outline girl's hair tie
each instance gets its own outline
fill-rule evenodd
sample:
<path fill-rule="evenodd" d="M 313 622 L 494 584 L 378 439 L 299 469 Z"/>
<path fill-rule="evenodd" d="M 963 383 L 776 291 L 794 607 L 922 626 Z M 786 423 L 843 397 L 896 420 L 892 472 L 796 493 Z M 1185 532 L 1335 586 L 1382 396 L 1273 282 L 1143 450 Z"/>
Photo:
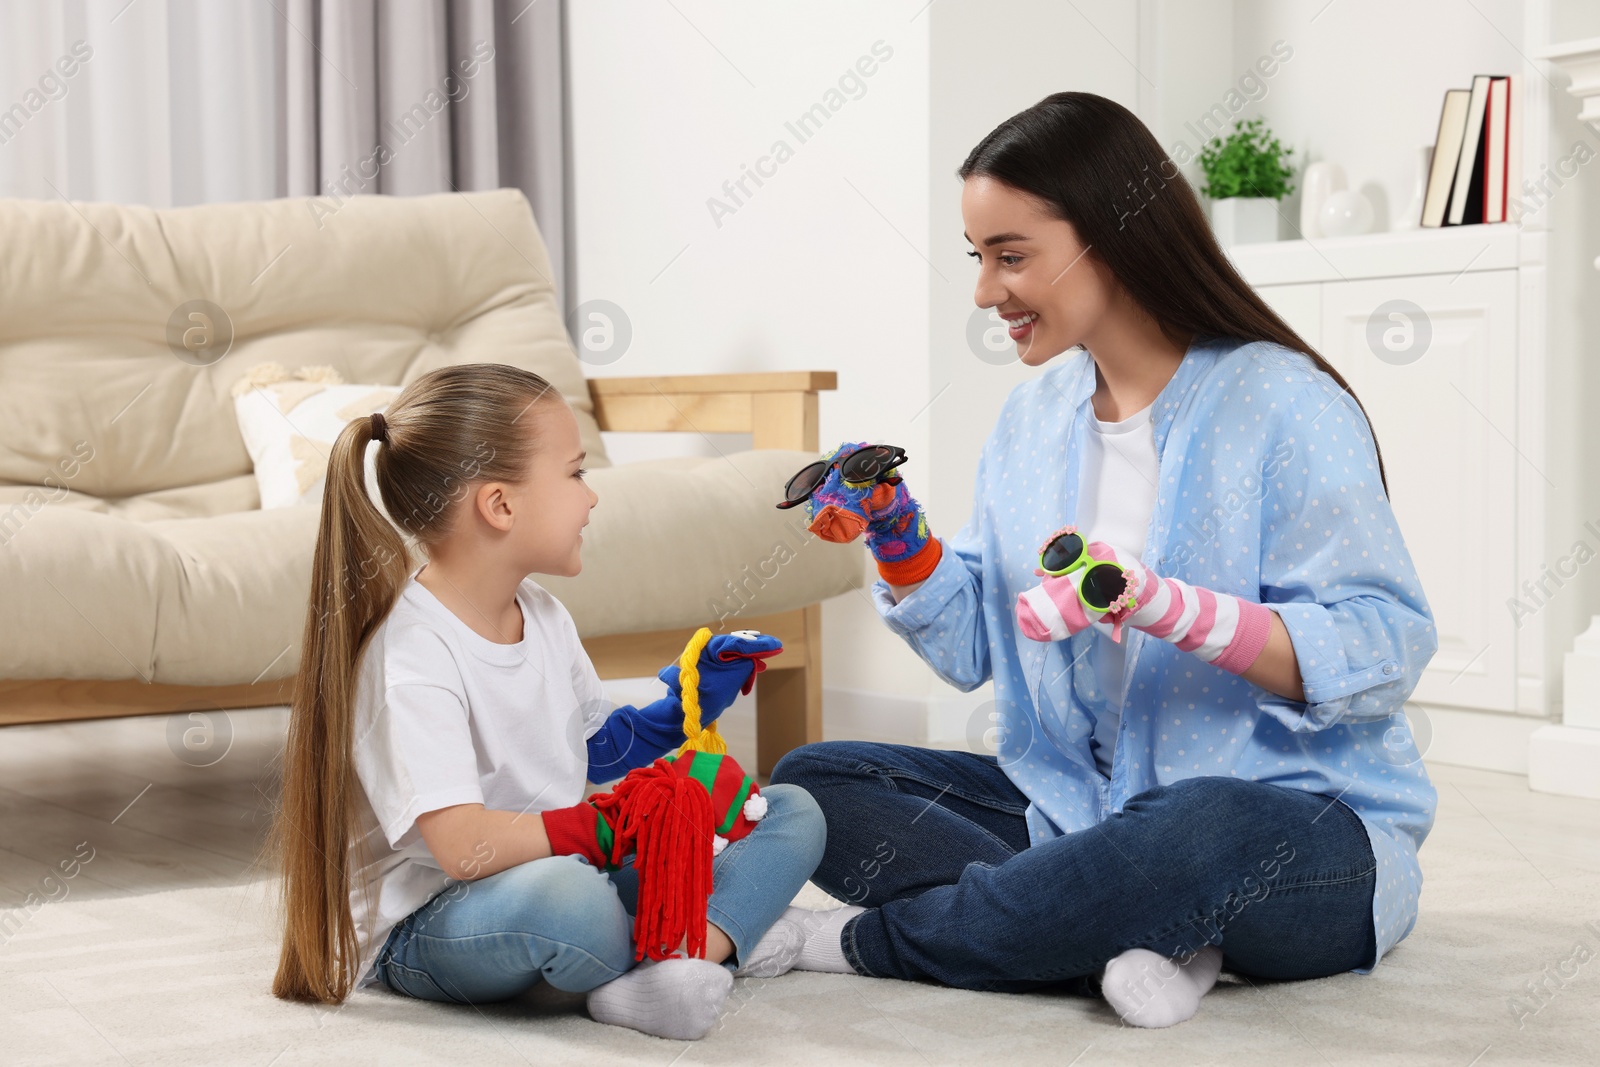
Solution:
<path fill-rule="evenodd" d="M 370 415 L 371 437 L 376 441 L 388 443 L 388 429 L 383 413 L 375 412 Z"/>

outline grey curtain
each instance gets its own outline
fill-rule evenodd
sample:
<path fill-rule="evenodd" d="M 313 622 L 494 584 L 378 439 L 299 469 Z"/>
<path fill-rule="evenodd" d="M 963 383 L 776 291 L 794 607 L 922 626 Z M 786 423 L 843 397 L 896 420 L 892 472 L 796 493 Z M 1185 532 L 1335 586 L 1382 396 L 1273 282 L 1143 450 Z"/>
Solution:
<path fill-rule="evenodd" d="M 565 209 L 568 165 L 563 0 L 278 0 L 287 26 L 279 38 L 283 93 L 279 187 L 288 195 L 418 194 L 517 187 L 527 195 L 549 250 L 558 297 L 566 307 L 570 255 Z"/>

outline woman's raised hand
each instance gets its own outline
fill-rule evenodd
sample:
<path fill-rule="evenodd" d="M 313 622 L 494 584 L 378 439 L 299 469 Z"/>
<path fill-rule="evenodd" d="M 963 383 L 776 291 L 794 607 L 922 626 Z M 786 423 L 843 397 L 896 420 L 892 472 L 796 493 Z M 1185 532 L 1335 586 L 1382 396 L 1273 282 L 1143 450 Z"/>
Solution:
<path fill-rule="evenodd" d="M 830 468 L 805 505 L 811 520 L 808 530 L 824 540 L 846 543 L 865 533 L 866 543 L 876 560 L 880 576 L 892 585 L 907 585 L 924 580 L 932 572 L 942 554 L 939 540 L 931 537 L 924 513 L 893 468 L 872 482 L 854 483 L 845 480 L 838 458 L 856 450 L 871 447 L 867 442 L 845 442 L 822 458 Z"/>

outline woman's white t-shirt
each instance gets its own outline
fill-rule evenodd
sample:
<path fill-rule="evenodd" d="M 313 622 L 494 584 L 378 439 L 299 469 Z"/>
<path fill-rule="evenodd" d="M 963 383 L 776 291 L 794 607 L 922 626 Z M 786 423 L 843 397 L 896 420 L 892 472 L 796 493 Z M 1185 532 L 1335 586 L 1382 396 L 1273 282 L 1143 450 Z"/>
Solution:
<path fill-rule="evenodd" d="M 1142 557 L 1157 494 L 1159 458 L 1154 443 L 1153 402 L 1120 422 L 1105 422 L 1091 415 L 1087 444 L 1080 471 L 1079 513 L 1074 522 L 1089 540 L 1105 542 Z M 1100 690 L 1107 695 L 1108 711 L 1096 717 L 1091 747 L 1098 769 L 1109 777 L 1121 710 L 1127 634 L 1125 629 L 1121 642 L 1110 641 L 1109 632 L 1097 633 L 1091 656 Z"/>
<path fill-rule="evenodd" d="M 417 580 L 414 570 L 392 610 L 375 631 L 360 661 L 355 697 L 354 762 L 361 789 L 350 855 L 352 912 L 362 947 L 361 986 L 375 983 L 372 965 L 393 927 L 451 884 L 419 835 L 414 819 L 427 812 L 467 802 L 530 815 L 575 804 L 584 798 L 588 764 L 585 741 L 601 727 L 611 709 L 566 607 L 531 579 L 523 579 L 515 595 L 523 616 L 523 639 L 515 644 L 495 643 L 474 632 Z M 370 903 L 361 888 L 369 882 Z"/>

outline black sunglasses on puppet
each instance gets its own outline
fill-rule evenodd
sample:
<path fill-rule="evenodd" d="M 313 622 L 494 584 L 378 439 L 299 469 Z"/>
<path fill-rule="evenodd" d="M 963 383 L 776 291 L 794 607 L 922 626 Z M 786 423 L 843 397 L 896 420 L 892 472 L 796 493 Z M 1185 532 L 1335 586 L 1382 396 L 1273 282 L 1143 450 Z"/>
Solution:
<path fill-rule="evenodd" d="M 941 558 L 940 542 L 930 536 L 923 509 L 908 493 L 896 469 L 909 458 L 899 446 L 846 442 L 820 459 L 804 467 L 788 481 L 780 509 L 804 505 L 811 520 L 807 529 L 821 539 L 844 544 L 862 535 L 877 561 L 880 577 L 893 585 L 909 585 L 926 579 Z"/>
<path fill-rule="evenodd" d="M 844 485 L 864 491 L 877 484 L 899 485 L 901 480 L 894 472 L 898 464 L 908 459 L 907 453 L 896 446 L 884 445 L 842 446 L 831 454 L 800 469 L 785 485 L 785 500 L 776 505 L 780 509 L 791 508 L 800 504 L 808 504 L 816 491 L 823 486 L 831 470 L 837 467 Z"/>

